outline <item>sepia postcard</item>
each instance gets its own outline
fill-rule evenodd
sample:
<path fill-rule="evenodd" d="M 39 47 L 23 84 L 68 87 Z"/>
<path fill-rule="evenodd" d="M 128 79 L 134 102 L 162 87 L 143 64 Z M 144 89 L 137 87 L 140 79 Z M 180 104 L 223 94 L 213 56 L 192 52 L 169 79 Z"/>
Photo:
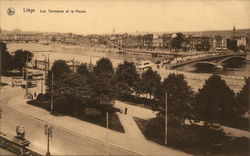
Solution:
<path fill-rule="evenodd" d="M 250 0 L 91 0 L 0 0 L 0 113 L 0 155 L 45 156 L 59 155 L 114 156 L 184 156 L 188 155 L 201 156 L 250 156 L 250 150 L 250 4 Z"/>

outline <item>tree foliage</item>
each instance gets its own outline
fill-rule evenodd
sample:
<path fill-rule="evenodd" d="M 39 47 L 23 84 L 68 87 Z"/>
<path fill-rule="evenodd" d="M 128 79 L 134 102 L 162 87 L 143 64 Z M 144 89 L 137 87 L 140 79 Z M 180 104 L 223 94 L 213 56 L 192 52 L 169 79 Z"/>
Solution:
<path fill-rule="evenodd" d="M 6 72 L 6 71 L 11 69 L 13 66 L 12 64 L 13 60 L 12 62 L 12 57 L 7 50 L 6 44 L 4 42 L 0 42 L 0 50 L 1 56 L 0 54 L 1 59 L 0 72 L 2 74 Z"/>
<path fill-rule="evenodd" d="M 78 74 L 89 75 L 89 73 L 88 69 L 87 64 L 83 64 L 83 63 L 79 65 L 77 69 L 77 72 Z"/>
<path fill-rule="evenodd" d="M 54 78 L 60 77 L 63 73 L 67 72 L 67 73 L 71 71 L 69 65 L 65 62 L 67 61 L 61 60 L 56 60 L 53 65 L 51 71 L 54 75 Z"/>
<path fill-rule="evenodd" d="M 150 67 L 146 72 L 142 73 L 141 78 L 141 82 L 142 80 L 144 92 L 149 94 L 151 99 L 151 95 L 154 95 L 155 97 L 158 88 L 160 87 L 161 83 L 161 78 L 159 74 L 155 71 L 153 71 Z"/>
<path fill-rule="evenodd" d="M 113 75 L 114 73 L 114 71 L 112 63 L 108 58 L 101 58 L 97 63 L 93 70 L 94 74 L 99 75 L 103 73 L 109 73 Z"/>
<path fill-rule="evenodd" d="M 133 62 L 130 62 L 124 61 L 123 64 L 119 64 L 115 74 L 115 80 L 116 84 L 117 94 L 118 97 L 122 97 L 128 95 L 129 95 L 133 92 L 132 89 L 133 88 L 134 88 L 135 83 L 139 76 L 136 70 L 136 68 Z"/>
<path fill-rule="evenodd" d="M 182 43 L 184 40 L 184 35 L 181 33 L 176 33 L 176 37 L 173 37 L 171 41 L 171 46 L 174 50 L 175 48 L 175 51 L 180 51 L 178 50 L 182 47 Z"/>
<path fill-rule="evenodd" d="M 199 93 L 196 95 L 195 100 L 195 104 L 197 115 L 197 117 L 201 120 L 203 120 L 209 122 L 229 122 L 232 118 L 233 112 L 234 96 L 235 96 L 233 91 L 227 86 L 225 81 L 221 79 L 221 77 L 217 75 L 212 75 L 205 83 L 203 87 L 204 88 L 199 89 Z"/>
<path fill-rule="evenodd" d="M 195 49 L 198 51 L 207 51 L 211 49 L 211 46 L 208 38 L 205 38 L 201 40 L 201 42 L 196 45 L 195 44 Z"/>
<path fill-rule="evenodd" d="M 164 110 L 161 114 L 165 114 L 166 96 L 167 94 L 167 107 L 168 107 L 167 111 L 169 123 L 174 127 L 181 125 L 184 121 L 186 119 L 191 119 L 193 118 L 192 109 L 193 96 L 193 92 L 190 86 L 189 87 L 187 83 L 185 80 L 183 75 L 181 74 L 177 74 L 177 75 L 173 73 L 174 74 L 169 74 L 169 76 L 165 79 L 164 79 L 162 91 L 163 91 L 162 96 L 161 103 L 162 101 L 162 106 Z"/>
<path fill-rule="evenodd" d="M 26 63 L 30 62 L 32 59 L 34 55 L 30 51 L 24 50 L 17 50 L 13 53 L 15 53 L 13 60 L 14 63 L 13 64 L 15 69 L 19 69 L 20 70 L 26 66 Z"/>
<path fill-rule="evenodd" d="M 241 89 L 239 93 L 237 93 L 236 98 L 236 103 L 235 107 L 237 114 L 237 116 L 242 117 L 245 113 L 249 111 L 250 97 L 250 91 L 249 93 L 250 87 L 250 77 L 246 78 L 245 79 L 245 84 L 242 89 Z"/>
<path fill-rule="evenodd" d="M 113 66 L 110 60 L 106 58 L 101 58 L 94 67 L 93 73 L 92 80 L 96 94 L 96 98 L 99 104 L 111 104 L 115 96 L 115 88 L 114 71 Z"/>

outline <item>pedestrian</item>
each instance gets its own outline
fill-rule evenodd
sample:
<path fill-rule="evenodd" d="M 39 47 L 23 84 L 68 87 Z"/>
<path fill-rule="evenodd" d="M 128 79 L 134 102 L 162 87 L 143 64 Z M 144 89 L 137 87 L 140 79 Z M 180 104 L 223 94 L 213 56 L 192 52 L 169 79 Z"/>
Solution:
<path fill-rule="evenodd" d="M 127 113 L 127 107 L 125 107 L 125 116 Z"/>

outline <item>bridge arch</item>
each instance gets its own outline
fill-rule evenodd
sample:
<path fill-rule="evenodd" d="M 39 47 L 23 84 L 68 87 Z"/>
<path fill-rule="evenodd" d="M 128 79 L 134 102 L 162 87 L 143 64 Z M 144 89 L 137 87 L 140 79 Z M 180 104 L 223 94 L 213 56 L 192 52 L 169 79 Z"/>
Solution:
<path fill-rule="evenodd" d="M 198 62 L 194 62 L 194 64 L 205 64 L 212 65 L 216 66 L 217 64 L 213 62 L 204 61 L 200 61 Z"/>
<path fill-rule="evenodd" d="M 242 56 L 231 56 L 226 58 L 225 58 L 218 62 L 217 64 L 219 65 L 224 62 L 230 59 L 235 58 L 246 59 L 246 57 Z"/>

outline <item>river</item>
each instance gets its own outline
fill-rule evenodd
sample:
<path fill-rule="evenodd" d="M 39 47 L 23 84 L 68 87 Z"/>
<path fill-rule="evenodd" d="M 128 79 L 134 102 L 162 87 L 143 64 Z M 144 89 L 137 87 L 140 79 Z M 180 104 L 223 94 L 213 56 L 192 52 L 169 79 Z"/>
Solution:
<path fill-rule="evenodd" d="M 13 52 L 18 49 L 28 50 L 34 53 L 34 59 L 44 59 L 49 56 L 51 62 L 52 62 L 59 59 L 70 60 L 74 59 L 76 61 L 86 63 L 91 63 L 95 64 L 100 58 L 105 57 L 109 58 L 112 62 L 115 67 L 119 64 L 123 62 L 125 60 L 130 61 L 145 60 L 145 59 L 149 60 L 150 56 L 145 54 L 141 55 L 126 55 L 113 52 L 113 49 L 108 49 L 94 48 L 75 46 L 68 46 L 59 44 L 41 45 L 43 44 L 33 43 L 8 43 L 7 46 L 9 52 Z"/>
<path fill-rule="evenodd" d="M 115 53 L 108 49 L 94 48 L 75 46 L 68 46 L 55 44 L 45 45 L 40 44 L 36 43 L 8 43 L 7 46 L 9 52 L 13 52 L 18 49 L 28 50 L 34 52 L 34 59 L 44 59 L 49 56 L 51 62 L 59 59 L 70 60 L 74 59 L 75 61 L 87 63 L 91 63 L 95 64 L 100 58 L 104 57 L 108 57 L 112 62 L 115 67 L 124 60 L 132 61 L 143 60 L 151 60 L 155 59 L 148 55 L 144 54 L 138 55 L 127 55 Z M 186 65 L 177 70 L 188 72 L 195 73 L 215 73 L 223 75 L 232 76 L 245 76 L 250 77 L 250 60 L 246 60 L 238 63 L 237 62 L 230 65 L 225 65 L 223 69 L 218 69 L 208 65 L 198 66 L 194 64 Z"/>
<path fill-rule="evenodd" d="M 234 62 L 231 62 L 226 64 L 222 64 L 223 68 L 224 69 L 216 68 L 215 67 L 215 66 L 207 64 L 199 65 L 195 64 L 195 63 L 183 66 L 178 69 L 180 71 L 182 71 L 194 73 L 202 73 L 217 74 L 229 76 L 238 76 L 243 77 L 241 76 L 250 77 L 250 60 L 244 60 L 238 61 L 240 60 L 234 60 Z"/>

